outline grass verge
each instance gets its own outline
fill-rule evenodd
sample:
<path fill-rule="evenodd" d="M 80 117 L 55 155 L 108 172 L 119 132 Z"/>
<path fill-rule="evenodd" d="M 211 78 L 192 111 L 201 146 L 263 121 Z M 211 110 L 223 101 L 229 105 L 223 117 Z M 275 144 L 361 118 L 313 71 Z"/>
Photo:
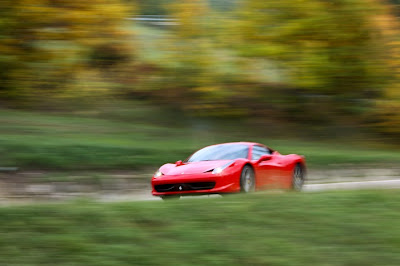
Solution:
<path fill-rule="evenodd" d="M 165 110 L 153 106 L 137 103 L 135 107 L 119 108 L 107 108 L 89 113 L 50 114 L 8 110 L 0 110 L 0 166 L 14 166 L 24 169 L 83 170 L 126 169 L 156 168 L 163 163 L 183 160 L 196 150 L 207 145 L 223 142 L 247 140 L 261 142 L 279 151 L 283 154 L 294 153 L 305 155 L 308 163 L 309 167 L 342 167 L 346 164 L 367 165 L 371 167 L 378 165 L 400 165 L 400 153 L 396 150 L 373 148 L 363 145 L 340 141 L 330 142 L 321 142 L 268 137 L 265 132 L 260 132 L 251 127 L 245 126 L 245 121 L 235 121 L 230 125 L 214 123 L 210 121 L 171 117 L 167 118 Z"/>
<path fill-rule="evenodd" d="M 223 198 L 187 199 L 168 202 L 146 202 L 103 204 L 82 201 L 68 204 L 39 205 L 0 208 L 0 254 L 0 264 L 5 265 L 206 265 L 390 265 L 400 265 L 400 223 L 400 193 L 394 191 L 370 191 L 236 195 Z"/>

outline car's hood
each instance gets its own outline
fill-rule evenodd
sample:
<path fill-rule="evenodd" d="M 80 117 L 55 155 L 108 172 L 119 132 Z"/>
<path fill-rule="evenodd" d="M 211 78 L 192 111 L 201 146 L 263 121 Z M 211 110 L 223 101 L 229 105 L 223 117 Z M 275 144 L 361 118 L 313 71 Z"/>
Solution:
<path fill-rule="evenodd" d="M 194 162 L 186 163 L 182 165 L 178 166 L 174 164 L 169 164 L 165 165 L 161 168 L 161 172 L 165 175 L 171 175 L 192 174 L 197 174 L 206 172 L 211 171 L 216 168 L 220 166 L 222 166 L 233 160 L 217 160 L 215 161 L 206 161 Z"/>

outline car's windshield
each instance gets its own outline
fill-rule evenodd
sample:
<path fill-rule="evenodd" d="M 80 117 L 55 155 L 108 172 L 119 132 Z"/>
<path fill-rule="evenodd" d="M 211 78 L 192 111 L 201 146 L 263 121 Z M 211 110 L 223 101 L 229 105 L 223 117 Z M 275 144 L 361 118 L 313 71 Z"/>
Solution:
<path fill-rule="evenodd" d="M 248 158 L 248 145 L 240 144 L 220 144 L 222 145 L 217 145 L 206 147 L 198 151 L 186 160 L 188 162 L 209 161 L 216 160 L 231 160 L 241 158 Z"/>

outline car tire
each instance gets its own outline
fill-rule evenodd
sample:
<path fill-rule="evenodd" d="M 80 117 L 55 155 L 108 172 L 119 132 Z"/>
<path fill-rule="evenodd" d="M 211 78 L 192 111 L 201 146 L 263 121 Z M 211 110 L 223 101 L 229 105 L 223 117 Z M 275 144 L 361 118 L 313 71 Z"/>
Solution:
<path fill-rule="evenodd" d="M 241 192 L 246 193 L 250 193 L 255 191 L 255 176 L 253 168 L 248 165 L 245 165 L 242 170 L 240 178 L 240 186 Z"/>
<path fill-rule="evenodd" d="M 301 165 L 297 163 L 293 170 L 292 183 L 292 189 L 295 191 L 301 191 L 302 187 L 304 183 L 304 171 Z"/>

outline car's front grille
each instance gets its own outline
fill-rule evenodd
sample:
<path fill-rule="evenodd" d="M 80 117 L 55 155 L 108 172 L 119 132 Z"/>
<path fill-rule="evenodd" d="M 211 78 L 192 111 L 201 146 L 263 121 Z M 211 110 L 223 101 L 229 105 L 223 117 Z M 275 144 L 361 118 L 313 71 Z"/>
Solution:
<path fill-rule="evenodd" d="M 215 187 L 215 182 L 197 182 L 195 183 L 190 183 L 186 184 L 190 187 L 191 190 L 198 190 L 211 189 Z"/>
<path fill-rule="evenodd" d="M 181 183 L 171 184 L 155 185 L 154 187 L 157 192 L 164 192 L 183 191 L 204 190 L 206 190 L 211 189 L 215 187 L 215 182 L 196 182 L 194 183 Z"/>
<path fill-rule="evenodd" d="M 174 188 L 174 184 L 165 184 L 163 185 L 155 185 L 155 190 L 159 192 L 175 191 L 173 190 Z"/>

